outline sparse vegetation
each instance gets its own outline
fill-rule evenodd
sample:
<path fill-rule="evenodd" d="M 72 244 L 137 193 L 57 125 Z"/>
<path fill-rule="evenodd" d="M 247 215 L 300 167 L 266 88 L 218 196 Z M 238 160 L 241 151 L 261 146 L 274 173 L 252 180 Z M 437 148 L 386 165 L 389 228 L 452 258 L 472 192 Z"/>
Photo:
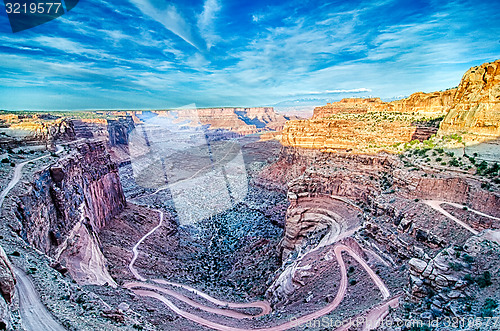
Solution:
<path fill-rule="evenodd" d="M 481 309 L 481 316 L 484 317 L 492 317 L 494 316 L 494 312 L 493 312 L 498 306 L 498 304 L 495 299 L 487 298 Z"/>

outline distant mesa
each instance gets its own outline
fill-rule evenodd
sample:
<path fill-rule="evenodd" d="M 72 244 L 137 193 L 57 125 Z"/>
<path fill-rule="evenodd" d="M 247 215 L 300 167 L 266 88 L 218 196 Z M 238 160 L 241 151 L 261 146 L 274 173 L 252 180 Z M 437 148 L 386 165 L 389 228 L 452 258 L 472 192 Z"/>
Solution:
<path fill-rule="evenodd" d="M 362 153 L 375 153 L 383 150 L 390 151 L 402 144 L 415 140 L 426 140 L 434 134 L 440 137 L 455 134 L 464 136 L 463 141 L 468 144 L 494 140 L 500 136 L 500 60 L 469 69 L 465 74 L 459 86 L 448 90 L 429 93 L 417 92 L 406 98 L 390 102 L 384 102 L 378 98 L 350 98 L 315 108 L 312 119 L 287 122 L 280 137 L 282 144 L 286 146 L 317 149 L 328 151 L 344 150 Z M 442 123 L 438 126 L 443 117 Z"/>

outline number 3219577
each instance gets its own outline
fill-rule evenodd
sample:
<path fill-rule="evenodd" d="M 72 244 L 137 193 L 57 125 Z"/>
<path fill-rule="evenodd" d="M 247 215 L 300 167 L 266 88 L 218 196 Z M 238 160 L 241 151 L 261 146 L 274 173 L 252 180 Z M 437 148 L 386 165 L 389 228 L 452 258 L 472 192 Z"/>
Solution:
<path fill-rule="evenodd" d="M 54 3 L 49 2 L 45 3 L 32 3 L 28 4 L 24 3 L 5 3 L 6 11 L 7 14 L 56 14 L 60 13 L 60 10 L 63 11 L 62 4 L 60 3 Z"/>

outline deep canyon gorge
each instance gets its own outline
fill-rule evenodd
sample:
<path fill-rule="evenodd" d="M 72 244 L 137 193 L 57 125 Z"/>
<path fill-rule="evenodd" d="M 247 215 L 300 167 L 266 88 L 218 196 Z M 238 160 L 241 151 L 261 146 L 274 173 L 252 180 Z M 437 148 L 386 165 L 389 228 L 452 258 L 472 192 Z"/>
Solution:
<path fill-rule="evenodd" d="M 436 321 L 435 330 L 449 330 L 446 321 L 458 321 L 465 330 L 492 330 L 500 328 L 498 304 L 500 300 L 500 60 L 468 69 L 456 88 L 430 93 L 419 92 L 400 100 L 385 102 L 377 98 L 350 98 L 315 108 L 312 118 L 302 119 L 277 113 L 272 107 L 188 109 L 145 111 L 95 111 L 61 115 L 24 112 L 0 112 L 1 207 L 0 236 L 0 329 L 123 330 L 425 330 L 424 326 Z M 471 325 L 479 320 L 490 319 L 490 327 Z"/>

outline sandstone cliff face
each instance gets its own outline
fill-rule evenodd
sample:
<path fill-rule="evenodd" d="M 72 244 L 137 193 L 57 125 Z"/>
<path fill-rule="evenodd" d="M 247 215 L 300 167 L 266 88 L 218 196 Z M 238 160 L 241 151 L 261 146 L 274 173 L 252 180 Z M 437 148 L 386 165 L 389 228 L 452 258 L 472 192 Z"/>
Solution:
<path fill-rule="evenodd" d="M 3 248 L 0 245 L 0 293 L 4 300 L 9 304 L 11 303 L 14 296 L 15 291 L 15 287 L 16 281 L 13 269 L 11 263 L 6 254 Z"/>
<path fill-rule="evenodd" d="M 207 125 L 210 130 L 224 129 L 242 135 L 253 134 L 259 132 L 281 130 L 287 119 L 283 116 L 275 113 L 273 107 L 255 107 L 253 108 L 211 108 L 187 109 L 168 111 L 155 111 L 154 113 L 160 116 L 170 117 L 175 115 L 180 120 L 197 121 L 191 125 Z"/>
<path fill-rule="evenodd" d="M 393 101 L 387 104 L 386 109 L 387 111 L 418 113 L 429 116 L 438 116 L 446 114 L 451 106 L 457 89 L 453 88 L 443 91 L 438 91 L 429 93 L 417 92 L 404 99 Z"/>
<path fill-rule="evenodd" d="M 492 140 L 500 137 L 500 60 L 484 64 L 480 66 L 471 68 L 465 73 L 454 97 L 452 107 L 442 122 L 439 131 L 439 135 L 446 135 L 458 133 L 465 133 L 465 142 L 479 142 L 487 140 Z"/>
<path fill-rule="evenodd" d="M 72 121 L 64 118 L 59 118 L 54 116 L 32 115 L 18 115 L 7 114 L 3 115 L 0 115 L 0 122 L 5 128 L 4 130 L 7 136 L 3 137 L 8 145 L 8 143 L 16 146 L 20 144 L 38 144 L 43 143 L 48 144 L 52 144 L 56 141 L 61 140 L 71 140 L 75 139 L 75 133 Z M 10 137 L 10 139 L 6 139 L 6 137 Z"/>
<path fill-rule="evenodd" d="M 449 89 L 444 91 L 438 91 L 429 93 L 419 92 L 414 93 L 408 97 L 403 99 L 390 102 L 384 102 L 379 98 L 346 98 L 338 102 L 330 103 L 322 107 L 318 107 L 314 109 L 313 119 L 325 118 L 340 113 L 356 113 L 379 112 L 390 112 L 417 113 L 428 116 L 437 116 L 446 114 L 448 110 L 451 106 L 457 89 Z"/>
<path fill-rule="evenodd" d="M 16 280 L 14 272 L 11 263 L 6 254 L 3 248 L 0 245 L 0 295 L 1 293 L 0 302 L 0 329 L 5 329 L 9 330 L 11 322 L 11 310 L 9 306 L 12 302 L 15 292 L 15 288 Z"/>
<path fill-rule="evenodd" d="M 99 247 L 98 231 L 115 215 L 124 208 L 126 202 L 120 182 L 116 164 L 111 162 L 104 142 L 87 142 L 78 145 L 77 151 L 60 160 L 49 168 L 35 174 L 35 180 L 28 193 L 20 198 L 16 214 L 23 226 L 22 235 L 30 244 L 65 264 L 74 278 L 82 284 L 114 284 L 106 269 L 105 261 Z"/>
<path fill-rule="evenodd" d="M 281 135 L 281 143 L 286 146 L 317 149 L 325 151 L 344 150 L 350 150 L 354 152 L 376 152 L 389 149 L 394 145 L 408 142 L 414 139 L 417 127 L 410 122 L 402 120 L 396 120 L 392 121 L 380 120 L 374 117 L 359 117 L 347 116 L 343 118 L 290 121 L 285 125 Z"/>
<path fill-rule="evenodd" d="M 134 119 L 130 116 L 126 116 L 125 118 L 120 118 L 116 120 L 107 120 L 107 126 L 109 141 L 110 146 L 122 145 L 128 145 L 129 135 L 135 127 Z"/>

